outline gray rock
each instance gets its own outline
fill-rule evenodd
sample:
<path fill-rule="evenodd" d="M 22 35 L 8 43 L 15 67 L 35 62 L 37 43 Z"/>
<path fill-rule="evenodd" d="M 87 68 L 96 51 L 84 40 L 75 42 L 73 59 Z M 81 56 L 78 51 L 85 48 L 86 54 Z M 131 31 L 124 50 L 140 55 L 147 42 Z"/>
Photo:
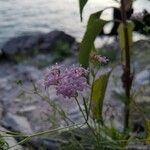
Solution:
<path fill-rule="evenodd" d="M 26 134 L 32 134 L 33 132 L 28 121 L 25 117 L 17 116 L 19 115 L 12 114 L 8 112 L 4 115 L 4 116 L 1 122 L 1 123 L 5 128 L 10 129 L 13 131 L 15 131 Z"/>
<path fill-rule="evenodd" d="M 115 41 L 109 44 L 105 44 L 102 48 L 103 49 L 105 49 L 109 51 L 113 51 L 112 50 L 116 52 L 116 54 L 119 50 L 120 52 L 120 47 L 118 43 L 118 42 Z"/>
<path fill-rule="evenodd" d="M 37 107 L 33 105 L 29 105 L 31 106 L 26 106 L 20 109 L 18 113 L 23 114 L 27 113 L 31 113 L 33 111 L 37 109 Z"/>
<path fill-rule="evenodd" d="M 0 121 L 2 117 L 4 112 L 3 107 L 3 105 L 0 101 Z"/>
<path fill-rule="evenodd" d="M 41 147 L 47 150 L 59 150 L 62 144 L 65 144 L 65 142 L 61 140 L 46 138 L 36 138 L 38 139 L 32 140 L 30 141 L 31 145 L 35 148 L 37 149 Z"/>
<path fill-rule="evenodd" d="M 4 90 L 8 91 L 11 90 L 12 86 L 9 84 L 10 82 L 9 83 L 10 79 L 8 75 L 7 77 L 3 78 L 5 77 L 1 78 L 0 79 L 0 90 Z"/>
<path fill-rule="evenodd" d="M 51 31 L 53 32 L 45 33 L 39 33 L 41 32 L 34 33 L 30 33 L 26 35 L 18 36 L 20 37 L 15 37 L 6 42 L 2 47 L 2 53 L 8 57 L 8 58 L 12 59 L 12 56 L 17 55 L 15 54 L 23 56 L 24 54 L 29 56 L 34 54 L 36 50 L 36 52 L 48 52 L 53 49 L 53 46 L 59 41 L 65 42 L 70 46 L 74 43 L 75 39 L 69 35 L 61 31 Z"/>
<path fill-rule="evenodd" d="M 140 85 L 145 85 L 150 84 L 150 70 L 145 70 L 137 74 L 135 78 L 135 82 Z"/>
<path fill-rule="evenodd" d="M 48 51 L 52 49 L 54 45 L 55 44 L 59 41 L 62 41 L 68 43 L 70 45 L 72 45 L 74 43 L 75 39 L 72 37 L 66 34 L 62 31 L 53 31 L 51 32 L 50 32 L 44 36 L 43 41 L 41 44 L 39 49 L 42 51 Z"/>
<path fill-rule="evenodd" d="M 39 79 L 41 72 L 36 68 L 32 66 L 26 65 L 19 65 L 17 66 L 16 67 L 16 71 L 18 72 L 17 76 L 21 76 L 19 77 L 23 80 L 35 81 L 39 80 Z"/>
<path fill-rule="evenodd" d="M 43 33 L 32 33 L 30 34 L 21 36 L 13 38 L 8 41 L 4 44 L 2 48 L 2 52 L 6 55 L 12 55 L 18 53 L 31 53 L 31 50 L 33 50 L 33 48 L 39 44 L 43 37 Z"/>
<path fill-rule="evenodd" d="M 137 73 L 142 72 L 140 71 L 146 70 L 150 68 L 150 58 L 149 60 L 150 52 L 150 42 L 147 40 L 140 40 L 136 42 L 134 42 L 132 47 L 131 50 L 133 52 L 131 56 L 132 66 L 134 68 L 134 72 Z"/>

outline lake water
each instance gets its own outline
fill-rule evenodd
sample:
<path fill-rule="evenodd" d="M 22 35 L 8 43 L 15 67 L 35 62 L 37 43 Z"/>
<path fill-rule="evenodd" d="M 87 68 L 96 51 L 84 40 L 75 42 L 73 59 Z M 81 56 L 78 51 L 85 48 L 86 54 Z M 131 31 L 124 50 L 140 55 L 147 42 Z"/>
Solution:
<path fill-rule="evenodd" d="M 84 33 L 85 29 L 86 22 L 89 15 L 91 13 L 99 9 L 101 9 L 107 6 L 118 5 L 111 0 L 89 0 L 89 1 L 85 9 L 86 15 L 84 12 L 84 21 L 81 23 L 80 21 L 78 3 L 78 0 L 0 0 L 0 48 L 4 42 L 10 38 L 24 33 L 27 32 L 34 32 L 38 31 L 47 32 L 51 31 L 55 29 L 62 30 L 74 36 L 78 40 L 80 41 Z M 134 4 L 134 8 L 136 8 L 136 11 L 140 11 L 144 8 L 150 9 L 150 3 L 146 0 L 136 0 L 138 1 Z M 105 17 L 111 16 L 111 12 L 106 12 L 104 16 Z"/>

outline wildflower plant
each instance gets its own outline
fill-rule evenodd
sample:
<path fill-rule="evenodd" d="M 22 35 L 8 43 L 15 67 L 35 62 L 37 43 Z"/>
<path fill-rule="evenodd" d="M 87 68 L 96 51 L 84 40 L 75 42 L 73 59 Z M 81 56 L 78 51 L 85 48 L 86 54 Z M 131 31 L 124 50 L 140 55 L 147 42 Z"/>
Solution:
<path fill-rule="evenodd" d="M 94 45 L 94 42 L 99 33 L 101 32 L 105 25 L 108 21 L 101 19 L 101 15 L 106 8 L 90 15 L 87 25 L 86 31 L 80 45 L 79 56 L 79 65 L 63 66 L 65 65 L 56 64 L 46 69 L 40 82 L 41 87 L 45 90 L 49 90 L 51 88 L 55 89 L 55 91 L 58 96 L 62 96 L 69 101 L 75 101 L 82 115 L 84 122 L 78 123 L 72 120 L 68 117 L 66 112 L 62 107 L 58 107 L 55 103 L 55 101 L 51 101 L 50 96 L 44 96 L 33 82 L 33 93 L 41 97 L 42 99 L 47 101 L 50 106 L 54 108 L 57 113 L 61 115 L 61 119 L 65 119 L 65 126 L 59 128 L 38 133 L 31 135 L 23 135 L 24 139 L 18 143 L 25 142 L 33 137 L 40 135 L 53 133 L 54 132 L 67 130 L 72 134 L 71 139 L 67 140 L 69 141 L 66 146 L 62 147 L 62 149 L 75 149 L 79 146 L 79 149 L 102 150 L 108 149 L 115 150 L 119 149 L 122 150 L 127 149 L 129 145 L 134 143 L 132 139 L 137 140 L 131 133 L 130 122 L 131 104 L 135 103 L 131 94 L 131 89 L 132 85 L 133 75 L 131 68 L 130 57 L 130 47 L 132 44 L 132 27 L 131 23 L 127 20 L 126 15 L 126 7 L 125 0 L 120 0 L 120 8 L 122 16 L 118 30 L 119 42 L 123 55 L 123 60 L 121 60 L 122 70 L 123 68 L 122 81 L 125 95 L 122 101 L 124 104 L 124 127 L 123 131 L 120 131 L 113 126 L 113 122 L 111 127 L 106 125 L 105 118 L 103 114 L 105 96 L 107 91 L 107 87 L 112 70 L 113 69 L 108 69 L 104 74 L 100 74 L 101 67 L 109 63 L 109 58 L 99 55 Z M 82 21 L 82 12 L 88 0 L 79 0 L 80 8 L 80 15 Z M 149 141 L 150 137 L 149 131 L 150 127 L 149 122 L 145 119 L 148 130 L 146 139 L 143 139 L 143 141 Z M 74 135 L 77 130 L 79 131 L 78 136 Z M 128 0 L 129 4 L 132 3 L 132 0 Z"/>
<path fill-rule="evenodd" d="M 43 78 L 40 82 L 43 88 L 45 89 L 54 88 L 58 96 L 60 95 L 69 100 L 73 100 L 77 102 L 76 103 L 81 113 L 84 120 L 83 124 L 84 128 L 88 128 L 89 130 L 88 132 L 94 136 L 94 140 L 95 138 L 97 144 L 95 144 L 96 147 L 100 144 L 98 140 L 97 133 L 97 128 L 93 127 L 93 125 L 98 123 L 98 127 L 101 128 L 100 126 L 103 124 L 102 113 L 103 101 L 105 94 L 104 95 L 107 85 L 108 78 L 110 74 L 110 70 L 105 74 L 104 74 L 97 78 L 97 74 L 102 64 L 106 64 L 109 60 L 109 59 L 103 56 L 97 55 L 95 52 L 94 56 L 90 56 L 92 61 L 91 62 L 91 66 L 87 69 L 83 68 L 82 66 L 78 65 L 65 66 L 57 64 L 47 69 L 45 74 Z M 76 124 L 76 122 L 74 122 L 70 119 L 68 119 L 68 122 L 71 123 Z M 100 94 L 94 94 L 98 92 L 100 92 Z M 95 61 L 97 64 L 96 66 L 94 63 Z"/>
<path fill-rule="evenodd" d="M 66 68 L 65 66 L 61 66 L 57 64 L 48 69 L 46 74 L 45 75 L 44 79 L 41 81 L 43 86 L 46 88 L 53 86 L 56 90 L 57 95 L 64 95 L 62 96 L 70 98 L 72 97 L 76 97 L 78 96 L 78 92 L 82 92 L 83 91 L 89 87 L 87 83 L 87 80 L 88 70 L 85 69 L 80 66 L 79 67 L 75 66 L 74 65 Z"/>

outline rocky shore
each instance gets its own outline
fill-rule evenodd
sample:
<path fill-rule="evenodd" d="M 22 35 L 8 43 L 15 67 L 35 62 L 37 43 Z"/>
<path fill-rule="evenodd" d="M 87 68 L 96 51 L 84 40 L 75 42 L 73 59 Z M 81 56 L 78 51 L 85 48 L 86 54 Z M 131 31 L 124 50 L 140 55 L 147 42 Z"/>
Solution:
<path fill-rule="evenodd" d="M 33 93 L 34 85 L 38 85 L 39 81 L 42 77 L 43 71 L 47 67 L 57 62 L 68 65 L 77 63 L 77 54 L 79 45 L 74 38 L 61 31 L 53 31 L 47 34 L 43 33 L 29 33 L 25 35 L 13 38 L 4 44 L 1 50 L 0 56 L 0 134 L 4 134 L 1 131 L 6 131 L 19 132 L 19 133 L 31 135 L 35 133 L 59 127 L 59 124 L 64 124 L 60 118 L 55 117 L 55 112 L 45 99 L 39 95 Z M 132 48 L 134 54 L 133 57 L 133 62 L 135 74 L 134 88 L 137 89 L 144 84 L 147 88 L 144 94 L 137 101 L 142 104 L 149 103 L 150 91 L 150 68 L 149 63 L 150 45 L 149 41 L 137 41 Z M 121 82 L 119 79 L 122 73 L 121 66 L 118 65 L 114 70 L 111 76 L 107 91 L 108 91 L 105 100 L 104 115 L 107 115 L 106 121 L 110 120 L 110 118 L 114 118 L 116 127 L 122 131 L 123 126 L 123 112 L 124 106 L 122 102 L 113 97 L 114 93 L 122 93 Z M 39 149 L 43 147 L 48 150 L 57 150 L 60 146 L 66 142 L 65 140 L 56 134 L 51 135 L 47 135 L 43 137 L 35 137 L 25 144 L 21 144 L 13 148 L 15 150 L 22 150 Z M 48 93 L 51 100 L 57 102 L 57 104 L 62 106 L 67 113 L 68 117 L 72 119 L 75 122 L 82 122 L 82 118 L 78 108 L 74 102 L 57 96 L 53 90 Z M 109 51 L 113 60 L 119 58 L 114 56 L 119 55 L 119 47 L 114 44 L 108 45 L 103 47 L 104 53 L 109 55 Z M 16 145 L 16 143 L 21 139 L 10 137 L 5 139 L 10 146 Z M 109 65 L 102 69 L 101 73 L 112 67 Z M 134 120 L 139 122 L 142 120 Z M 113 49 L 115 53 L 112 53 Z"/>

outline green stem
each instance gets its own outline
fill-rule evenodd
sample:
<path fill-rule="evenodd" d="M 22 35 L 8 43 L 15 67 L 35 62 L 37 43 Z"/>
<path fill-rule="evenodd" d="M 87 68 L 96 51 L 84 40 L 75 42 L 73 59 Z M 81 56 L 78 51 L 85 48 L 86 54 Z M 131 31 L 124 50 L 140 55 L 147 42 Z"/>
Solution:
<path fill-rule="evenodd" d="M 70 128 L 70 130 L 76 128 L 74 127 L 79 128 L 85 125 L 83 124 L 77 124 L 75 125 L 71 125 L 66 127 L 54 129 L 49 130 L 41 132 L 38 132 L 31 135 L 21 135 L 19 136 L 18 134 L 18 137 L 24 137 L 24 139 L 17 143 L 17 144 L 10 147 L 8 148 L 11 149 L 17 146 L 18 145 L 22 144 L 26 142 L 32 138 L 37 136 L 46 135 L 44 134 L 49 134 L 62 130 Z M 6 137 L 10 137 L 8 136 L 3 136 Z"/>
<path fill-rule="evenodd" d="M 80 111 L 82 114 L 85 121 L 86 124 L 88 120 L 87 119 L 83 111 L 77 98 L 76 96 L 75 99 Z"/>
<path fill-rule="evenodd" d="M 84 113 L 78 100 L 76 96 L 75 99 L 79 108 L 79 109 L 81 112 L 84 118 L 85 122 L 84 124 L 86 124 L 92 133 L 94 137 L 97 142 L 98 146 L 99 144 L 99 139 L 96 133 L 95 132 L 95 131 L 91 126 L 88 121 Z"/>

